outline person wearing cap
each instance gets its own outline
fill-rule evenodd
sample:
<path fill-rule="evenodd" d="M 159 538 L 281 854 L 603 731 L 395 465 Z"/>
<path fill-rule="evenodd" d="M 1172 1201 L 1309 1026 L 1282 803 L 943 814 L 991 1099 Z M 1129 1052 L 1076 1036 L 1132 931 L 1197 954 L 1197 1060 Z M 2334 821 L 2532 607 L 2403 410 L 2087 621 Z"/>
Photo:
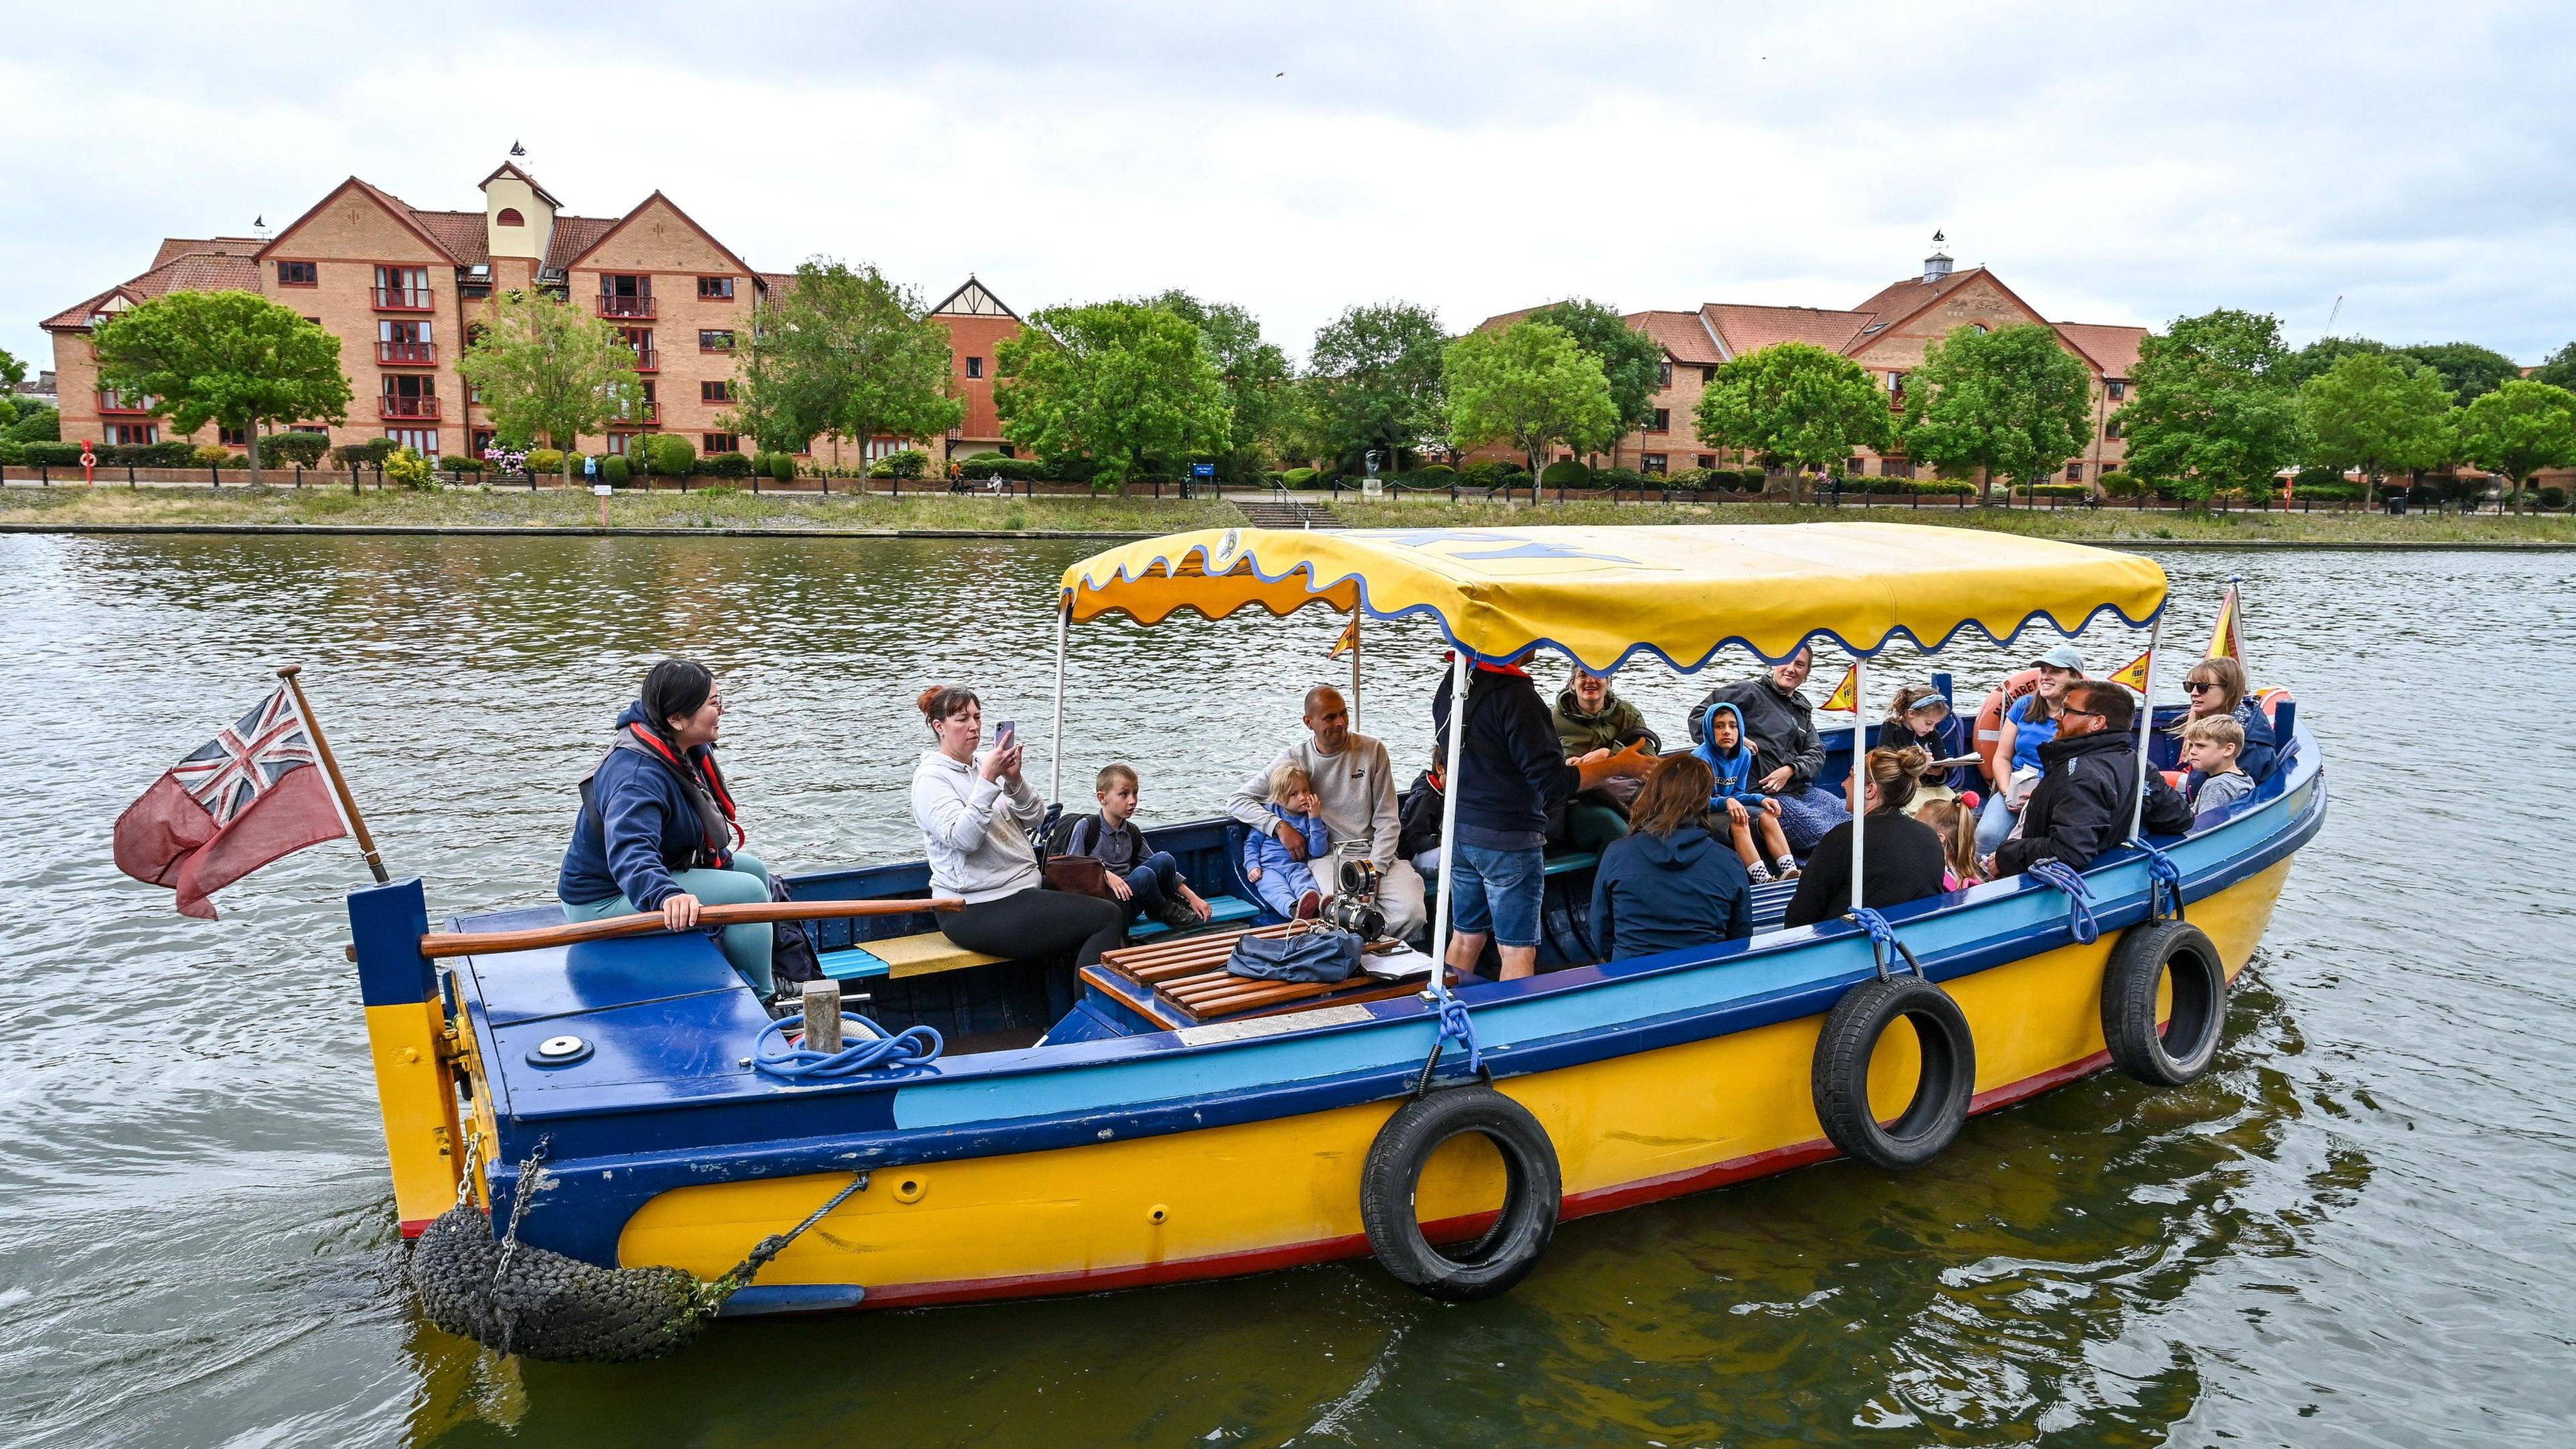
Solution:
<path fill-rule="evenodd" d="M 2056 737 L 2065 707 L 2066 687 L 2084 678 L 2082 656 L 2071 644 L 2058 644 L 2031 661 L 2038 673 L 2034 690 L 2006 710 L 1999 734 L 1997 757 L 2010 765 L 1980 812 L 1976 843 L 1980 856 L 1990 855 L 2010 834 L 2028 796 L 2043 775 L 2040 746 Z"/>

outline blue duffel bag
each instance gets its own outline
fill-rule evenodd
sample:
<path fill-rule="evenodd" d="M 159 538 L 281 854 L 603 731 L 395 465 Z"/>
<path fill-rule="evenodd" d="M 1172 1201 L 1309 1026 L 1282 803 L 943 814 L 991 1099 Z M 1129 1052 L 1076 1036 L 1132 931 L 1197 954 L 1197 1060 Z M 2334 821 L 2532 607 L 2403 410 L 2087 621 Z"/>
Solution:
<path fill-rule="evenodd" d="M 1353 933 L 1300 922 L 1289 934 L 1274 937 L 1247 934 L 1238 939 L 1225 968 L 1232 976 L 1300 983 L 1331 984 L 1345 981 L 1360 968 L 1362 940 Z"/>

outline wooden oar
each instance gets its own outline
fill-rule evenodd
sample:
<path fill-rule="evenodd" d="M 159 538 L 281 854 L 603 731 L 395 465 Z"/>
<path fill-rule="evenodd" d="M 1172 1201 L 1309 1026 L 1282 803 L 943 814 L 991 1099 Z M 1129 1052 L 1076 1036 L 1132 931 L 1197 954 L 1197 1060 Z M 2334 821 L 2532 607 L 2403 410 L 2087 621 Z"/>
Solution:
<path fill-rule="evenodd" d="M 430 959 L 534 950 L 664 931 L 664 919 L 658 911 L 564 925 L 503 932 L 429 932 L 420 938 L 420 954 Z M 963 901 L 952 898 L 820 902 L 772 902 L 702 906 L 697 929 L 748 924 L 906 914 L 924 911 L 951 912 L 962 909 Z"/>

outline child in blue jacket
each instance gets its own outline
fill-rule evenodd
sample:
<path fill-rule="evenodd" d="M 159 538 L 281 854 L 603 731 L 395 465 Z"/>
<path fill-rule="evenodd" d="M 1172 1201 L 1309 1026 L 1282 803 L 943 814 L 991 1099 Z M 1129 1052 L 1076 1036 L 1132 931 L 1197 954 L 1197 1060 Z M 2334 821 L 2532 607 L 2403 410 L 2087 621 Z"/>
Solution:
<path fill-rule="evenodd" d="M 1759 789 L 1753 775 L 1756 751 L 1745 742 L 1741 712 L 1731 703 L 1712 704 L 1704 721 L 1703 740 L 1692 752 L 1710 766 L 1716 783 L 1708 806 L 1712 814 L 1724 813 L 1729 822 L 1733 846 L 1751 881 L 1757 884 L 1795 878 L 1800 871 L 1779 824 L 1780 804 Z M 1764 865 L 1766 853 L 1772 864 Z"/>
<path fill-rule="evenodd" d="M 1247 830 L 1242 859 L 1245 876 L 1264 905 L 1275 914 L 1290 919 L 1312 919 L 1320 914 L 1321 894 L 1308 861 L 1296 860 L 1272 834 Z M 1283 762 L 1270 776 L 1266 809 L 1303 835 L 1309 860 L 1328 859 L 1331 848 L 1329 832 L 1319 813 L 1321 804 L 1307 770 L 1292 762 Z"/>

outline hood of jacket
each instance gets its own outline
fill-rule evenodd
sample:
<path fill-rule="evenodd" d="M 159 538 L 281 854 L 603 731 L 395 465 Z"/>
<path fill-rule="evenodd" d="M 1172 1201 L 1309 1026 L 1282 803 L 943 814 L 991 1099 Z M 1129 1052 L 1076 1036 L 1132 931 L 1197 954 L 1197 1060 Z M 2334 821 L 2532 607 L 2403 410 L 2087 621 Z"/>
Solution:
<path fill-rule="evenodd" d="M 1711 706 L 1703 717 L 1700 752 L 1706 757 L 1714 760 L 1720 758 L 1720 752 L 1713 742 L 1713 720 L 1718 713 L 1724 712 L 1734 719 L 1738 739 L 1736 745 L 1724 757 L 1731 760 L 1735 754 L 1746 752 L 1750 747 L 1741 710 L 1734 704 L 1722 701 Z"/>
<path fill-rule="evenodd" d="M 648 730 L 654 730 L 654 724 L 642 701 L 639 699 L 630 703 L 621 711 L 612 727 L 612 735 L 625 733 L 629 726 L 642 726 Z M 708 747 L 699 746 L 684 753 L 691 757 L 703 757 Z M 667 736 L 658 731 L 654 731 L 665 743 L 669 743 Z"/>
<path fill-rule="evenodd" d="M 1687 871 L 1699 864 L 1716 845 L 1706 829 L 1696 823 L 1679 826 L 1668 836 L 1658 836 L 1642 830 L 1628 837 L 1636 842 L 1632 848 L 1646 863 L 1664 870 Z"/>

